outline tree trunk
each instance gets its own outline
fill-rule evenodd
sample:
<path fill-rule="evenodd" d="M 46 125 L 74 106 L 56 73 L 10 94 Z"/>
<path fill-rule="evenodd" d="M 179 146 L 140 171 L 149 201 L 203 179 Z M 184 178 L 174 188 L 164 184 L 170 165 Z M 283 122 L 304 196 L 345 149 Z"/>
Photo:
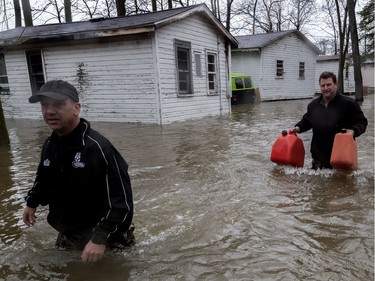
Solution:
<path fill-rule="evenodd" d="M 126 11 L 125 8 L 125 0 L 116 0 L 116 6 L 117 12 L 117 16 L 125 16 Z"/>
<path fill-rule="evenodd" d="M 21 9 L 19 0 L 13 0 L 15 15 L 15 27 L 20 27 L 22 26 Z"/>
<path fill-rule="evenodd" d="M 155 12 L 157 11 L 157 4 L 156 0 L 152 0 L 152 11 Z"/>
<path fill-rule="evenodd" d="M 345 63 L 345 53 L 340 51 L 339 63 L 337 77 L 337 91 L 340 93 L 344 93 L 344 78 L 343 74 Z"/>
<path fill-rule="evenodd" d="M 25 22 L 25 26 L 33 26 L 33 22 L 32 17 L 30 4 L 29 0 L 21 0 L 23 9 L 24 20 Z"/>
<path fill-rule="evenodd" d="M 337 76 L 337 84 L 338 92 L 343 93 L 344 93 L 344 78 L 343 74 L 345 63 L 345 57 L 347 53 L 348 43 L 347 45 L 348 39 L 346 30 L 347 20 L 347 7 L 344 7 L 344 17 L 345 18 L 341 19 L 340 6 L 339 0 L 335 0 L 336 9 L 336 13 L 338 21 L 338 25 L 339 43 L 340 47 L 339 48 L 340 57 L 339 58 L 339 66 Z"/>
<path fill-rule="evenodd" d="M 355 97 L 356 101 L 363 101 L 363 85 L 361 69 L 361 62 L 359 49 L 358 42 L 358 35 L 356 19 L 355 8 L 355 4 L 354 0 L 347 0 L 349 20 L 349 25 L 351 37 L 352 47 L 352 53 L 354 70 L 355 90 Z"/>
<path fill-rule="evenodd" d="M 72 22 L 71 4 L 71 0 L 64 0 L 65 17 L 65 22 Z"/>
<path fill-rule="evenodd" d="M 254 3 L 252 11 L 253 13 L 252 28 L 252 34 L 255 34 L 256 22 L 256 16 L 255 18 L 256 13 L 258 0 L 255 0 Z"/>
<path fill-rule="evenodd" d="M 233 1 L 232 0 L 228 0 L 227 3 L 227 7 L 226 24 L 226 28 L 230 33 L 231 26 L 232 10 L 232 5 Z M 220 11 L 218 6 L 218 14 L 220 14 Z M 218 18 L 220 22 L 220 17 L 218 17 Z M 219 3 L 218 4 L 219 6 Z"/>
<path fill-rule="evenodd" d="M 7 144 L 5 145 L 9 145 L 10 142 L 8 132 L 6 126 L 3 110 L 2 105 L 1 98 L 0 101 L 0 145 Z"/>

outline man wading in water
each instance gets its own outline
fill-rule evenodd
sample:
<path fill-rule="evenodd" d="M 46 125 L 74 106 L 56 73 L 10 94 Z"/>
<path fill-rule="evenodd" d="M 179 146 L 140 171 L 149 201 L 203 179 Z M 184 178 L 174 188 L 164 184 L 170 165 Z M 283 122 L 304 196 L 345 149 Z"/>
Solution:
<path fill-rule="evenodd" d="M 111 143 L 103 136 L 91 128 L 89 122 L 79 117 L 81 106 L 76 88 L 67 82 L 60 80 L 53 80 L 43 85 L 38 93 L 28 98 L 31 103 L 40 102 L 42 114 L 45 122 L 53 131 L 51 135 L 44 143 L 34 185 L 28 193 L 26 200 L 26 207 L 23 213 L 23 220 L 26 225 L 31 226 L 36 222 L 36 208 L 40 205 L 49 205 L 49 212 L 47 218 L 48 223 L 59 232 L 55 246 L 83 250 L 81 258 L 85 262 L 95 262 L 103 258 L 106 247 L 120 247 L 134 245 L 134 239 L 132 222 L 133 214 L 133 205 L 132 192 L 127 163 Z"/>
<path fill-rule="evenodd" d="M 351 133 L 356 138 L 365 132 L 368 122 L 361 109 L 354 99 L 345 96 L 337 92 L 336 75 L 331 72 L 324 72 L 319 76 L 319 81 L 321 92 L 321 96 L 315 99 L 308 104 L 307 111 L 299 122 L 290 131 L 296 133 L 301 133 L 313 129 L 313 135 L 311 143 L 312 165 L 312 169 L 319 169 L 326 168 L 331 169 L 330 158 L 333 146 L 335 135 L 344 129 Z"/>

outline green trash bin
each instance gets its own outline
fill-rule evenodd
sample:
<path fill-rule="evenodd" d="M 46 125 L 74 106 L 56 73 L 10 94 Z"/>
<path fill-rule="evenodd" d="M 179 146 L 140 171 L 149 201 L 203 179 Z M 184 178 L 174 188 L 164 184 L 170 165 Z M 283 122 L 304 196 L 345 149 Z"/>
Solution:
<path fill-rule="evenodd" d="M 251 76 L 244 74 L 237 73 L 233 73 L 231 76 L 232 92 L 231 103 L 233 104 L 237 104 L 254 103 L 255 99 L 255 89 L 252 81 Z"/>

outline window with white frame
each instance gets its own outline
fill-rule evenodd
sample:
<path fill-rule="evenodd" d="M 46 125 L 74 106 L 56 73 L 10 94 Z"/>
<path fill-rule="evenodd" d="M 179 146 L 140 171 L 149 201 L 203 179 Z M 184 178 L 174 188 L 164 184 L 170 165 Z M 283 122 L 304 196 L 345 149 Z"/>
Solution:
<path fill-rule="evenodd" d="M 177 71 L 177 77 L 178 95 L 192 95 L 193 93 L 191 63 L 191 43 L 189 42 L 179 40 L 175 40 L 176 65 Z"/>
<path fill-rule="evenodd" d="M 299 79 L 304 79 L 305 77 L 305 62 L 299 62 Z"/>
<path fill-rule="evenodd" d="M 5 62 L 4 55 L 2 54 L 0 54 L 0 93 L 9 93 L 8 77 L 7 74 Z"/>
<path fill-rule="evenodd" d="M 41 87 L 45 82 L 43 67 L 43 62 L 42 57 L 41 50 L 33 50 L 29 51 L 26 51 L 26 54 L 28 66 L 29 76 L 31 85 L 32 93 L 36 93 Z"/>
<path fill-rule="evenodd" d="M 284 73 L 283 62 L 283 60 L 277 60 L 276 63 L 276 78 L 282 78 Z"/>
<path fill-rule="evenodd" d="M 217 55 L 216 53 L 208 52 L 207 55 L 207 77 L 209 93 L 211 94 L 215 94 L 218 93 L 218 89 L 217 72 Z"/>

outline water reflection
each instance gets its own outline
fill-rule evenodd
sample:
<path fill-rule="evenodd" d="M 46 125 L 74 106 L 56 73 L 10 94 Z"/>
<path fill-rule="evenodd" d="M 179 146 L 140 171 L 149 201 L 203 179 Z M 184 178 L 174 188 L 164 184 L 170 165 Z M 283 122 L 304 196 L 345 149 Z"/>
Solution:
<path fill-rule="evenodd" d="M 56 233 L 45 222 L 46 209 L 40 209 L 37 226 L 25 228 L 21 222 L 23 198 L 33 181 L 41 146 L 49 131 L 41 121 L 7 120 L 12 142 L 11 148 L 0 148 L 1 210 L 0 279 L 11 280 L 367 280 L 373 280 L 374 180 L 374 121 L 373 100 L 367 99 L 362 106 L 370 123 L 368 132 L 358 139 L 360 169 L 356 172 L 316 171 L 308 169 L 311 160 L 308 150 L 312 133 L 301 134 L 307 152 L 305 162 L 306 168 L 279 167 L 269 160 L 271 145 L 281 130 L 293 126 L 303 113 L 309 100 L 263 103 L 255 106 L 241 105 L 234 107 L 230 117 L 212 117 L 164 126 L 96 122 L 91 125 L 110 139 L 129 162 L 135 200 L 136 246 L 123 252 L 109 252 L 103 261 L 95 265 L 85 265 L 80 262 L 80 253 L 60 251 L 53 248 Z"/>

